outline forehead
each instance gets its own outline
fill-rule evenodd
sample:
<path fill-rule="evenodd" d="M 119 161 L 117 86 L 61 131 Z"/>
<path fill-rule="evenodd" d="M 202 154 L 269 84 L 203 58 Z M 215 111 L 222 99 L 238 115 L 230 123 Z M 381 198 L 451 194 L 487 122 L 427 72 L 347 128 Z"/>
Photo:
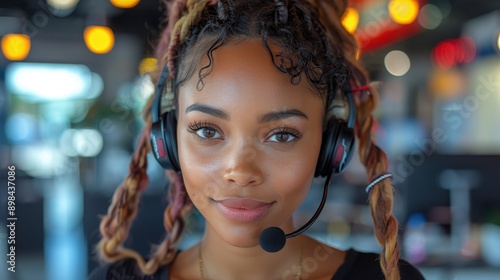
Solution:
<path fill-rule="evenodd" d="M 202 58 L 194 75 L 180 88 L 179 102 L 185 101 L 189 103 L 198 102 L 220 103 L 220 106 L 230 106 L 237 103 L 248 102 L 250 106 L 259 100 L 258 104 L 283 108 L 290 106 L 305 105 L 322 101 L 304 76 L 299 84 L 292 84 L 290 75 L 282 72 L 273 64 L 272 55 L 280 52 L 271 45 L 272 53 L 266 48 L 260 39 L 251 39 L 238 42 L 232 42 L 224 44 L 213 52 L 213 58 L 210 62 L 206 55 Z M 202 88 L 198 91 L 200 80 L 198 71 L 206 66 L 210 66 L 201 73 L 210 73 L 201 79 Z"/>

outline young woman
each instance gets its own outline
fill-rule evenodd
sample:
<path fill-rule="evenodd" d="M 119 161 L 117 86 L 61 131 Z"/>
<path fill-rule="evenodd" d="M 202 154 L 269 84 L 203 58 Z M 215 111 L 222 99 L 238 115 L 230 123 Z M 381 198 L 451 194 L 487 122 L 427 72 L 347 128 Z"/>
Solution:
<path fill-rule="evenodd" d="M 399 259 L 397 238 L 398 224 L 392 214 L 393 190 L 385 172 L 387 168 L 386 156 L 372 141 L 372 113 L 378 101 L 377 95 L 356 59 L 357 49 L 356 40 L 341 26 L 340 19 L 346 7 L 346 1 L 294 0 L 287 1 L 257 0 L 250 1 L 180 0 L 167 2 L 168 23 L 157 49 L 157 56 L 161 62 L 156 73 L 157 91 L 144 110 L 147 124 L 130 165 L 130 172 L 124 183 L 116 190 L 112 203 L 100 226 L 102 238 L 98 246 L 101 257 L 110 263 L 93 272 L 92 279 L 239 279 L 424 279 L 414 267 Z M 261 234 L 269 228 L 289 233 L 297 229 L 292 220 L 293 214 L 306 197 L 314 177 L 327 177 L 326 192 L 330 177 L 345 168 L 354 150 L 354 137 L 362 164 L 366 167 L 370 179 L 375 179 L 368 190 L 375 228 L 375 235 L 382 248 L 381 255 L 338 250 L 304 235 L 288 239 L 285 244 L 282 232 Z M 142 192 L 147 187 L 146 156 L 151 149 L 172 180 L 169 192 L 170 202 L 164 214 L 164 223 L 167 235 L 147 261 L 134 251 L 123 247 Z M 200 242 L 181 252 L 175 247 L 184 229 L 184 216 L 193 205 L 206 218 L 206 230 Z"/>

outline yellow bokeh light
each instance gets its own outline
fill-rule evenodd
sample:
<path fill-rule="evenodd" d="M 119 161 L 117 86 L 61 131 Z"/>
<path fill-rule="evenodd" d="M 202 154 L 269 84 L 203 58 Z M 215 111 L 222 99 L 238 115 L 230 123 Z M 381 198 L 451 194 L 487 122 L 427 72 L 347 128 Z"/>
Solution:
<path fill-rule="evenodd" d="M 110 0 L 110 3 L 116 7 L 121 8 L 132 8 L 136 6 L 140 1 L 141 0 Z"/>
<path fill-rule="evenodd" d="M 155 58 L 145 58 L 143 59 L 142 59 L 139 65 L 139 74 L 142 76 L 148 73 L 150 73 L 156 70 L 157 63 L 157 59 Z"/>
<path fill-rule="evenodd" d="M 111 51 L 114 46 L 115 39 L 113 32 L 109 27 L 101 26 L 90 26 L 85 29 L 84 34 L 84 40 L 89 50 L 94 53 L 99 54 L 105 54 Z"/>
<path fill-rule="evenodd" d="M 499 33 L 497 41 L 497 46 L 500 51 L 500 33 Z"/>
<path fill-rule="evenodd" d="M 28 55 L 30 51 L 31 46 L 31 42 L 30 38 L 26 35 L 22 34 L 7 34 L 2 38 L 1 45 L 2 52 L 7 59 L 13 61 L 17 61 L 24 60 Z"/>
<path fill-rule="evenodd" d="M 342 24 L 347 31 L 352 34 L 355 32 L 359 23 L 359 14 L 357 10 L 353 8 L 349 7 L 345 10 L 341 20 Z"/>
<path fill-rule="evenodd" d="M 418 15 L 419 9 L 419 4 L 417 0 L 390 0 L 388 7 L 389 13 L 394 22 L 401 24 L 409 24 L 413 23 L 416 19 Z"/>

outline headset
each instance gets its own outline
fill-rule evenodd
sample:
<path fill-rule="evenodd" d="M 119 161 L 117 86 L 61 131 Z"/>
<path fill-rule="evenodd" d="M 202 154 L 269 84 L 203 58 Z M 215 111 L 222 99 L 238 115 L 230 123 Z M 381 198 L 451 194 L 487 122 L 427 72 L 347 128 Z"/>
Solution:
<path fill-rule="evenodd" d="M 162 71 L 156 89 L 154 100 L 152 106 L 152 125 L 150 135 L 151 145 L 155 159 L 165 169 L 172 170 L 176 172 L 181 172 L 178 158 L 176 133 L 177 125 L 177 119 L 175 110 L 176 102 L 172 80 L 169 76 L 168 66 L 165 66 Z M 343 172 L 349 163 L 354 153 L 355 147 L 354 126 L 355 122 L 356 110 L 352 90 L 347 86 L 342 88 L 342 92 L 347 98 L 349 108 L 348 121 L 331 118 L 327 121 L 327 125 L 322 134 L 322 143 L 318 160 L 315 172 L 315 177 L 326 177 L 333 174 L 339 174 Z M 162 113 L 162 105 L 166 112 Z"/>
<path fill-rule="evenodd" d="M 355 148 L 354 128 L 356 111 L 352 92 L 349 87 L 341 89 L 348 101 L 349 111 L 347 122 L 334 118 L 329 119 L 322 135 L 322 143 L 314 177 L 326 177 L 321 201 L 312 218 L 300 228 L 286 235 L 281 228 L 273 226 L 267 228 L 260 233 L 259 241 L 262 249 L 271 253 L 279 251 L 285 246 L 287 238 L 298 236 L 304 232 L 313 224 L 320 214 L 326 202 L 331 177 L 344 171 L 351 159 Z M 152 124 L 150 136 L 151 145 L 155 159 L 165 169 L 181 172 L 177 151 L 176 132 L 177 127 L 176 102 L 173 83 L 166 65 L 162 71 L 157 85 L 152 107 Z M 329 85 L 329 91 L 335 90 L 332 81 Z M 162 114 L 162 105 L 165 110 Z"/>

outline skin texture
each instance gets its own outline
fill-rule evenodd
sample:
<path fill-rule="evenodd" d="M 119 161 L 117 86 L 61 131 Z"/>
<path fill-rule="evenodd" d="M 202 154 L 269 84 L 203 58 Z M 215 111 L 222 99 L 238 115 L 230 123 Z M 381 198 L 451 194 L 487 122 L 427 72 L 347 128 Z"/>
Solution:
<path fill-rule="evenodd" d="M 315 279 L 330 279 L 343 260 L 343 253 L 304 236 L 288 239 L 284 249 L 276 253 L 267 253 L 260 248 L 258 239 L 262 230 L 271 226 L 279 226 L 287 233 L 294 230 L 292 215 L 304 200 L 311 186 L 320 148 L 324 108 L 324 101 L 312 93 L 306 82 L 293 86 L 288 75 L 282 73 L 273 65 L 269 54 L 259 39 L 228 43 L 215 51 L 212 72 L 203 79 L 203 89 L 197 90 L 198 76 L 194 76 L 179 88 L 179 109 L 177 133 L 179 159 L 187 192 L 194 204 L 206 219 L 206 231 L 200 244 L 181 253 L 171 268 L 171 278 L 176 279 L 199 279 L 198 258 L 198 245 L 202 248 L 206 279 L 287 279 L 282 276 L 299 262 L 300 249 L 304 247 L 304 258 L 315 255 L 322 256 L 318 268 L 311 272 Z M 249 222 L 231 221 L 221 214 L 215 201 L 232 197 L 253 199 L 272 204 L 264 216 Z M 291 114 L 270 120 L 263 120 L 262 116 L 272 112 L 283 112 L 288 110 Z M 209 112 L 192 106 L 202 105 L 222 111 L 223 115 Z M 207 65 L 206 57 L 200 62 L 199 67 Z"/>

